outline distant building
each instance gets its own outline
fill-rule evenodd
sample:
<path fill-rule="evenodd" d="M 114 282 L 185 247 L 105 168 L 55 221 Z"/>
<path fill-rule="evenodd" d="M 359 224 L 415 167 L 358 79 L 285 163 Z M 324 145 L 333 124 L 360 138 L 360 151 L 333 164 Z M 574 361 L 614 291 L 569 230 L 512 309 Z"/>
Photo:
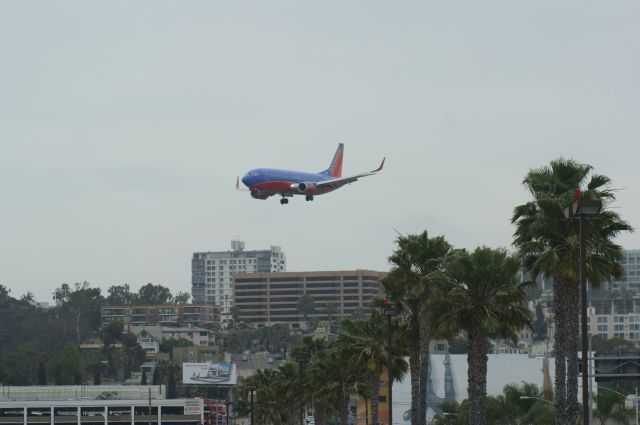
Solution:
<path fill-rule="evenodd" d="M 156 355 L 159 351 L 159 342 L 147 331 L 144 330 L 137 335 L 137 342 L 142 348 L 145 352 L 145 354 L 149 357 Z"/>
<path fill-rule="evenodd" d="M 640 249 L 636 249 L 632 250 L 623 250 L 623 257 L 621 264 L 624 270 L 623 276 L 620 279 L 605 283 L 604 288 L 612 290 L 630 290 L 637 294 L 640 289 Z"/>
<path fill-rule="evenodd" d="M 217 306 L 200 304 L 167 304 L 163 305 L 125 305 L 103 306 L 101 310 L 101 322 L 103 326 L 111 322 L 118 321 L 122 322 L 125 326 L 129 325 L 138 326 L 172 326 L 186 324 L 208 327 L 218 327 L 220 324 L 220 311 Z"/>
<path fill-rule="evenodd" d="M 590 300 L 589 302 L 587 326 L 589 334 L 596 335 L 609 339 L 615 337 L 637 342 L 640 341 L 640 298 L 635 298 L 631 299 L 622 299 Z"/>
<path fill-rule="evenodd" d="M 326 320 L 347 317 L 358 310 L 367 309 L 374 298 L 383 296 L 384 291 L 380 281 L 387 273 L 365 270 L 331 271 L 243 274 L 234 274 L 234 303 L 238 310 L 240 321 L 249 321 L 261 326 L 283 323 L 295 328 L 299 327 L 310 319 Z M 306 294 L 313 300 L 315 312 L 307 314 L 307 319 L 299 307 L 299 301 Z"/>
<path fill-rule="evenodd" d="M 233 303 L 232 275 L 238 273 L 258 273 L 281 272 L 286 271 L 286 258 L 280 247 L 271 246 L 269 250 L 244 251 L 245 245 L 243 241 L 231 241 L 231 251 L 205 252 L 197 252 L 193 254 L 192 263 L 192 298 L 195 303 L 214 303 L 222 307 L 223 324 L 227 322 Z"/>
<path fill-rule="evenodd" d="M 128 331 L 139 337 L 148 338 L 160 344 L 163 340 L 172 339 L 185 339 L 193 343 L 194 346 L 209 346 L 215 343 L 217 336 L 217 331 L 195 326 L 188 326 L 184 327 L 174 326 L 167 327 L 163 326 L 129 326 Z M 153 347 L 149 340 L 147 348 Z M 148 354 L 154 354 L 151 350 Z"/>
<path fill-rule="evenodd" d="M 224 360 L 222 355 L 219 352 L 218 347 L 214 346 L 195 346 L 191 347 L 174 347 L 172 350 L 172 355 L 171 357 L 174 363 L 181 365 L 186 363 L 218 362 Z"/>

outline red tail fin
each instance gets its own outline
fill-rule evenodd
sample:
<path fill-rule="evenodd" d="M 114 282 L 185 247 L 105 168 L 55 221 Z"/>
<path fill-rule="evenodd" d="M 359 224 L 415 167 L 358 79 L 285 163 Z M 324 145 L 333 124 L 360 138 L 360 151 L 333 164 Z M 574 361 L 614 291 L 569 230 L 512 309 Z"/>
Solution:
<path fill-rule="evenodd" d="M 343 157 L 344 145 L 340 142 L 336 151 L 330 166 L 327 170 L 326 170 L 321 173 L 329 175 L 333 177 L 342 177 L 342 169 Z"/>

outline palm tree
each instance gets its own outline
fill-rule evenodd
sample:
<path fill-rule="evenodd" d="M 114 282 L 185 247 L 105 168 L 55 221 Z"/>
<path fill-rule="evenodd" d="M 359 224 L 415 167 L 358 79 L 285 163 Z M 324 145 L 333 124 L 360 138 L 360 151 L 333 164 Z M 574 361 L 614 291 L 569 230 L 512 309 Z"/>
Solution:
<path fill-rule="evenodd" d="M 303 315 L 305 323 L 309 321 L 308 316 L 316 313 L 316 308 L 315 303 L 312 297 L 308 294 L 304 294 L 299 300 L 297 306 L 298 312 Z"/>
<path fill-rule="evenodd" d="M 383 316 L 377 310 L 372 310 L 370 317 L 365 320 L 352 321 L 346 320 L 342 322 L 343 333 L 338 337 L 338 344 L 348 349 L 351 354 L 351 362 L 362 364 L 366 369 L 369 377 L 368 382 L 364 383 L 371 405 L 371 423 L 378 424 L 378 410 L 380 379 L 381 374 L 387 366 L 388 356 L 387 338 L 389 330 Z M 407 370 L 407 364 L 404 358 L 406 341 L 403 337 L 403 330 L 394 331 L 395 339 L 392 354 L 392 366 L 391 379 L 400 380 Z M 399 321 L 394 321 L 393 327 L 398 327 Z"/>
<path fill-rule="evenodd" d="M 339 310 L 337 304 L 333 302 L 329 302 L 324 305 L 323 312 L 327 317 L 327 319 L 330 324 L 333 320 L 333 316 L 337 313 L 339 313 Z"/>
<path fill-rule="evenodd" d="M 351 362 L 352 354 L 348 347 L 343 347 L 339 345 L 335 345 L 327 349 L 318 352 L 307 367 L 308 375 L 307 383 L 311 388 L 316 407 L 321 411 L 323 418 L 335 413 L 338 417 L 339 425 L 348 425 L 348 407 L 350 396 L 356 392 L 358 384 L 367 381 L 368 375 L 363 363 Z"/>
<path fill-rule="evenodd" d="M 428 319 L 427 301 L 431 298 L 434 285 L 439 281 L 444 279 L 444 269 L 446 261 L 452 252 L 452 247 L 442 236 L 430 238 L 426 230 L 420 234 L 401 236 L 396 240 L 397 247 L 389 259 L 393 266 L 391 271 L 382 282 L 389 297 L 399 307 L 409 326 L 408 345 L 411 386 L 411 425 L 420 425 L 426 423 L 426 407 L 429 358 L 429 345 L 431 334 L 431 326 Z"/>
<path fill-rule="evenodd" d="M 531 326 L 531 313 L 526 307 L 526 293 L 518 278 L 521 262 L 515 257 L 510 256 L 503 250 L 495 250 L 480 246 L 472 253 L 460 252 L 449 264 L 448 271 L 452 280 L 439 288 L 432 299 L 430 308 L 434 319 L 434 324 L 444 335 L 455 336 L 465 331 L 469 341 L 468 372 L 469 424 L 486 425 L 486 383 L 488 338 L 506 334 L 516 340 L 516 331 L 526 326 Z"/>
<path fill-rule="evenodd" d="M 580 189 L 584 199 L 601 199 L 605 210 L 591 219 L 587 245 L 587 277 L 595 285 L 602 281 L 620 277 L 623 271 L 620 265 L 623 249 L 612 241 L 620 232 L 633 230 L 629 224 L 620 219 L 619 215 L 608 208 L 615 199 L 608 177 L 592 173 L 592 166 L 571 160 L 559 159 L 544 167 L 530 170 L 523 182 L 532 195 L 532 200 L 515 208 L 512 221 L 516 226 L 513 243 L 522 257 L 524 269 L 533 279 L 540 274 L 553 277 L 555 282 L 554 295 L 556 336 L 554 343 L 555 361 L 555 392 L 556 420 L 559 425 L 576 424 L 579 409 L 577 401 L 579 300 L 580 295 L 578 258 L 579 248 L 579 228 L 575 220 L 566 220 L 563 209 L 574 203 L 574 189 Z"/>
<path fill-rule="evenodd" d="M 624 396 L 616 391 L 600 387 L 597 396 L 594 398 L 596 403 L 593 412 L 594 416 L 597 417 L 601 424 L 604 425 L 610 420 L 623 425 L 630 425 L 630 418 L 633 413 L 630 409 L 626 409 L 624 404 L 625 400 Z"/>

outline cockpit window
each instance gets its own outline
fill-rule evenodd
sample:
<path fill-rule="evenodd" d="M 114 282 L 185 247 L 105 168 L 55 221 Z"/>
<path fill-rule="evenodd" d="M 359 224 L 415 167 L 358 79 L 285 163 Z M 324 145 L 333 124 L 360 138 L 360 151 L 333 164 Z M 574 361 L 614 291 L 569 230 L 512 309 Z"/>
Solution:
<path fill-rule="evenodd" d="M 247 173 L 250 176 L 254 176 L 254 177 L 259 175 L 259 173 L 255 171 L 251 171 Z"/>

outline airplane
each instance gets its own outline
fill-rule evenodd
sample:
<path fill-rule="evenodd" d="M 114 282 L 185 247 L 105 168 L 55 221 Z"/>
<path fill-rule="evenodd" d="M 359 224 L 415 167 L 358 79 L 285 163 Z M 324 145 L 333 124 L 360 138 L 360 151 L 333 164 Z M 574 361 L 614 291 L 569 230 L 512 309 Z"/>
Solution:
<path fill-rule="evenodd" d="M 280 204 L 288 204 L 288 198 L 297 195 L 305 195 L 306 201 L 314 201 L 314 196 L 324 194 L 356 181 L 361 178 L 375 174 L 383 169 L 385 157 L 378 168 L 368 172 L 342 177 L 342 169 L 344 145 L 340 142 L 329 168 L 318 173 L 314 173 L 265 168 L 254 169 L 247 172 L 242 178 L 242 182 L 248 189 L 253 198 L 264 200 L 271 196 L 278 195 L 282 196 Z M 236 189 L 241 190 L 239 176 L 236 182 Z"/>

